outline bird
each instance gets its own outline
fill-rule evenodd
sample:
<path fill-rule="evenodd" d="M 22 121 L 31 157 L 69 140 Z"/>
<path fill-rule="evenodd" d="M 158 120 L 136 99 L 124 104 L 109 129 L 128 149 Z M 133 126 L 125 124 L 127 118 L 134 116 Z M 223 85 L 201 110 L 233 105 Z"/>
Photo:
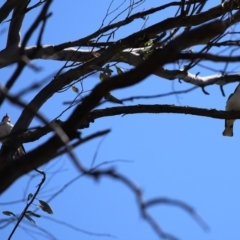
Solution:
<path fill-rule="evenodd" d="M 14 125 L 11 122 L 10 118 L 8 114 L 6 114 L 2 119 L 1 123 L 0 124 L 0 142 L 3 143 L 8 139 L 6 138 L 10 133 Z M 25 150 L 22 144 L 18 149 L 17 152 L 19 155 L 20 156 L 24 155 L 25 154 L 26 154 Z"/>
<path fill-rule="evenodd" d="M 226 104 L 226 111 L 240 111 L 240 83 L 239 83 L 235 90 L 229 97 Z M 225 128 L 222 134 L 224 136 L 232 137 L 233 135 L 233 126 L 235 119 L 225 119 Z"/>

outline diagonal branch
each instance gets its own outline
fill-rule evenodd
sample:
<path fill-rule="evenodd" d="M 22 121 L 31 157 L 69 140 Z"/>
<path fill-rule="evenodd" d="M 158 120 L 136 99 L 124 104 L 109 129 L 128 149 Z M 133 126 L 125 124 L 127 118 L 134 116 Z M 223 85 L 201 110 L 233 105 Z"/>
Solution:
<path fill-rule="evenodd" d="M 29 2 L 28 0 L 22 0 L 20 4 L 16 6 L 13 12 L 12 18 L 10 23 L 10 27 L 9 27 L 7 44 L 6 48 L 10 47 L 11 45 L 15 44 L 16 50 L 20 43 L 21 39 L 20 38 L 20 30 L 25 16 L 25 12 L 24 11 Z"/>
<path fill-rule="evenodd" d="M 200 108 L 185 106 L 163 105 L 144 105 L 140 105 L 115 107 L 103 109 L 98 109 L 90 112 L 86 118 L 83 122 L 79 124 L 79 129 L 88 128 L 90 123 L 94 121 L 99 118 L 109 117 L 122 115 L 123 116 L 133 114 L 147 114 L 145 113 L 154 114 L 169 113 L 177 114 L 192 115 L 212 118 L 217 119 L 240 119 L 240 112 L 236 111 L 225 111 L 213 109 L 208 109 Z M 24 143 L 33 142 L 39 139 L 49 133 L 54 131 L 50 126 L 43 126 L 45 127 L 40 127 L 35 130 L 25 132 L 20 138 L 19 136 L 20 142 Z M 60 125 L 59 126 L 66 124 L 66 122 L 58 121 L 55 123 Z"/>
<path fill-rule="evenodd" d="M 202 31 L 208 32 L 207 38 L 212 38 L 219 34 L 221 34 L 227 27 L 225 23 L 221 21 L 216 21 L 199 27 L 181 35 L 168 44 L 162 49 L 155 50 L 150 57 L 136 68 L 129 72 L 104 81 L 103 83 L 98 85 L 89 97 L 83 103 L 81 107 L 85 108 L 87 105 L 87 111 L 78 111 L 83 113 L 87 113 L 93 109 L 101 99 L 104 96 L 113 89 L 122 88 L 133 85 L 137 83 L 155 71 L 158 67 L 170 62 L 174 62 L 178 57 L 181 50 L 191 46 L 191 44 L 196 44 L 202 41 L 201 34 L 202 36 Z M 28 109 L 33 109 L 37 112 L 42 105 L 56 92 L 66 85 L 86 74 L 92 71 L 92 65 L 101 66 L 113 58 L 121 49 L 125 48 L 125 46 L 132 37 L 120 41 L 105 50 L 101 57 L 92 60 L 87 62 L 81 66 L 70 70 L 58 76 L 54 79 L 36 95 L 36 97 L 28 104 L 28 108 L 25 108 L 12 131 L 26 130 L 31 122 L 34 116 Z M 97 98 L 88 102 L 90 97 L 92 99 L 94 95 Z M 79 116 L 75 116 L 78 121 Z M 187 40 L 191 38 L 191 42 Z M 172 54 L 168 55 L 170 51 Z M 72 125 L 76 127 L 76 124 Z"/>
<path fill-rule="evenodd" d="M 14 8 L 21 4 L 22 3 L 18 0 L 7 0 L 0 9 L 0 24 L 4 19 L 8 18 L 7 17 Z"/>
<path fill-rule="evenodd" d="M 221 32 L 225 25 L 220 21 L 215 21 L 183 34 L 167 45 L 165 48 L 157 50 L 145 61 L 140 66 L 128 72 L 104 81 L 100 83 L 94 88 L 90 94 L 83 99 L 81 104 L 75 109 L 67 121 L 63 124 L 62 129 L 68 136 L 70 140 L 80 137 L 77 131 L 81 122 L 85 120 L 91 110 L 95 108 L 99 103 L 103 96 L 107 94 L 111 90 L 123 88 L 137 84 L 153 72 L 160 65 L 176 60 L 182 47 L 186 47 L 186 42 L 184 41 L 190 37 L 195 39 L 204 31 L 210 30 L 214 28 Z M 7 164 L 0 171 L 0 192 L 2 192 L 14 182 L 17 178 L 30 171 L 34 168 L 38 168 L 38 167 L 54 158 L 57 152 L 64 144 L 55 133 L 50 139 L 18 160 Z M 35 116 L 27 110 L 24 110 L 22 115 L 14 127 L 15 131 L 21 129 L 21 127 L 27 128 L 31 120 Z M 55 80 L 54 84 L 57 84 L 57 81 L 62 81 L 62 83 L 73 80 L 71 79 L 59 79 L 61 78 Z M 44 102 L 47 99 L 45 95 L 39 100 Z M 83 167 L 79 162 L 79 169 L 77 170 L 83 171 Z M 47 98 L 53 94 L 50 90 L 47 93 Z M 40 104 L 36 108 L 36 113 L 42 104 Z M 27 115 L 25 115 L 24 111 L 27 111 Z M 75 72 L 76 76 L 79 72 Z M 173 53 L 170 56 L 169 52 Z"/>

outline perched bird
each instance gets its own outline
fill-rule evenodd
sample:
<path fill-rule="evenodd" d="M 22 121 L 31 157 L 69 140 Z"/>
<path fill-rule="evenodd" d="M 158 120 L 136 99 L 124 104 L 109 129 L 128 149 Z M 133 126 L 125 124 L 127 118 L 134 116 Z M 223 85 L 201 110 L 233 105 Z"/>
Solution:
<path fill-rule="evenodd" d="M 226 111 L 240 111 L 240 83 L 236 88 L 234 92 L 229 97 L 226 104 Z M 227 136 L 232 137 L 233 135 L 233 126 L 235 119 L 225 119 L 225 129 L 222 134 L 224 135 L 222 136 Z"/>
<path fill-rule="evenodd" d="M 9 135 L 13 127 L 13 123 L 12 125 L 10 118 L 7 113 L 3 118 L 1 123 L 0 124 L 0 138 L 4 138 L 2 139 L 0 139 L 0 142 L 3 143 L 8 139 L 3 137 L 7 137 L 7 135 Z M 18 153 L 20 156 L 26 153 L 24 148 L 22 144 L 18 149 Z"/>

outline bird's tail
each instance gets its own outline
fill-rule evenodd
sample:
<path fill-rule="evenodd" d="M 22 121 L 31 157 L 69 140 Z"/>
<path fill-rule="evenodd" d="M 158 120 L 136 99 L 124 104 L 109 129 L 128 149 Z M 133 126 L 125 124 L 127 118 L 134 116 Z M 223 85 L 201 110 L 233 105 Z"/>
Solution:
<path fill-rule="evenodd" d="M 233 135 L 233 126 L 234 120 L 232 119 L 228 119 L 230 120 L 225 120 L 225 128 L 222 134 L 224 136 L 232 137 Z"/>
<path fill-rule="evenodd" d="M 233 128 L 229 127 L 226 127 L 222 134 L 224 136 L 232 137 L 233 135 Z"/>

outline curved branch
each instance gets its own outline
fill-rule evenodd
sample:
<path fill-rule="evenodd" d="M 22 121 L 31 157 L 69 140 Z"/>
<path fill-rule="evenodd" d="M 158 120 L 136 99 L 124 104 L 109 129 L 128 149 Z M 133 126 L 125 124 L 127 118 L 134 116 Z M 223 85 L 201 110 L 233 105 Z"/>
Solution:
<path fill-rule="evenodd" d="M 123 115 L 123 116 L 131 114 L 145 114 L 147 113 L 152 114 L 171 113 L 176 114 L 193 115 L 197 116 L 213 118 L 218 119 L 240 119 L 240 112 L 216 110 L 217 109 L 209 109 L 199 108 L 187 106 L 162 105 L 144 105 L 140 105 L 115 107 L 103 109 L 98 109 L 93 111 L 89 113 L 85 120 L 78 124 L 80 129 L 88 128 L 90 123 L 95 121 L 96 119 L 100 118 L 116 116 Z M 37 140 L 51 132 L 53 132 L 52 128 L 48 126 L 43 126 L 45 127 L 40 127 L 35 130 L 25 132 L 20 138 L 19 136 L 20 142 L 24 143 L 33 142 Z M 67 123 L 59 120 L 54 123 L 59 124 L 60 127 Z"/>
<path fill-rule="evenodd" d="M 32 46 L 26 47 L 22 53 L 24 55 L 27 57 L 32 60 L 37 59 L 44 59 L 64 61 L 83 62 L 84 62 L 93 58 L 94 58 L 93 51 L 80 50 L 73 48 L 69 48 L 59 51 L 54 50 L 54 45 L 43 45 L 41 46 Z M 19 47 L 12 49 L 10 47 L 1 51 L 0 52 L 0 68 L 2 68 L 13 63 L 17 63 L 20 59 L 21 47 Z"/>
<path fill-rule="evenodd" d="M 185 45 L 184 39 L 190 36 L 195 37 L 200 34 L 204 30 L 209 30 L 214 27 L 219 28 L 223 25 L 221 21 L 217 21 L 205 25 L 186 33 L 185 33 L 169 44 L 163 49 L 157 50 L 145 61 L 139 66 L 140 70 L 136 68 L 128 72 L 103 81 L 96 86 L 89 95 L 84 98 L 79 106 L 78 105 L 67 121 L 62 126 L 63 131 L 68 135 L 69 139 L 79 138 L 77 131 L 80 123 L 85 120 L 91 110 L 97 106 L 102 97 L 108 93 L 109 91 L 135 85 L 154 71 L 158 66 L 176 60 L 179 54 L 178 50 Z M 0 170 L 0 192 L 2 192 L 14 182 L 19 177 L 35 168 L 37 168 L 55 157 L 57 152 L 64 144 L 55 133 L 50 139 L 43 144 L 16 161 L 6 163 L 5 167 Z M 13 129 L 17 130 L 21 130 L 22 127 L 26 128 L 34 116 L 26 107 L 17 123 Z M 47 94 L 47 98 L 53 94 L 49 89 L 43 96 L 42 95 L 39 101 L 45 101 Z M 56 79 L 52 82 L 58 86 L 60 79 Z M 79 170 L 84 171 L 83 167 L 79 162 L 78 166 Z M 73 80 L 71 79 L 61 79 L 62 83 Z M 32 106 L 37 112 L 41 104 L 38 103 L 38 107 Z M 77 76 L 79 72 L 73 72 Z M 168 55 L 170 51 L 172 54 Z"/>
<path fill-rule="evenodd" d="M 14 10 L 13 13 L 9 29 L 8 34 L 7 46 L 5 47 L 7 48 L 14 44 L 17 46 L 21 45 L 20 44 L 21 39 L 20 36 L 20 31 L 24 17 L 25 17 L 25 13 L 24 11 L 29 2 L 28 0 L 22 0 L 21 3 L 22 4 L 17 5 Z"/>
<path fill-rule="evenodd" d="M 196 44 L 202 41 L 201 35 L 203 31 L 208 32 L 208 37 L 214 37 L 224 31 L 226 27 L 225 23 L 221 21 L 216 21 L 204 25 L 184 33 L 168 44 L 162 49 L 155 50 L 149 57 L 147 60 L 142 63 L 138 67 L 127 73 L 106 80 L 95 88 L 89 96 L 89 98 L 95 96 L 95 99 L 90 101 L 86 97 L 86 103 L 82 103 L 81 107 L 87 108 L 78 112 L 82 114 L 81 118 L 96 106 L 103 96 L 107 95 L 109 91 L 119 88 L 122 88 L 133 85 L 137 83 L 149 75 L 157 69 L 157 67 L 161 66 L 167 63 L 175 61 L 178 57 L 181 50 L 191 46 L 191 44 Z M 92 65 L 101 66 L 112 59 L 118 52 L 122 50 L 131 38 L 132 37 L 120 41 L 105 50 L 101 57 L 91 60 L 79 67 L 70 70 L 58 76 L 54 79 L 36 95 L 36 97 L 29 103 L 27 109 L 26 107 L 12 130 L 17 132 L 22 130 L 26 131 L 34 116 L 34 114 L 28 109 L 33 109 L 37 112 L 44 103 L 56 92 L 66 85 L 92 71 Z M 76 120 L 74 122 L 73 126 L 76 126 Z M 75 119 L 80 119 L 78 115 Z M 191 39 L 190 43 L 187 39 Z M 168 55 L 170 51 L 172 54 Z"/>
<path fill-rule="evenodd" d="M 202 76 L 199 74 L 193 74 L 183 69 L 175 70 L 167 70 L 160 66 L 152 73 L 157 76 L 168 80 L 172 80 L 179 79 L 185 82 L 193 84 L 199 86 L 205 86 L 214 84 L 223 85 L 233 82 L 240 81 L 240 73 L 222 74 L 217 74 L 206 76 Z M 134 52 L 134 48 L 133 51 L 125 51 L 119 54 L 114 57 L 113 61 L 124 62 L 131 65 L 136 67 L 144 61 L 140 54 Z M 193 60 L 193 59 L 204 58 L 215 61 L 216 60 L 222 61 L 227 60 L 223 57 L 207 54 L 181 54 L 180 57 Z M 226 59 L 229 61 L 239 61 L 239 58 L 229 57 Z"/>
<path fill-rule="evenodd" d="M 164 105 L 142 105 L 141 103 L 141 105 L 121 107 L 116 107 L 96 110 L 92 111 L 89 115 L 89 118 L 92 120 L 104 117 L 111 116 L 132 114 L 147 113 L 156 113 L 154 114 L 163 113 L 172 113 L 192 115 L 198 116 L 207 117 L 218 119 L 240 119 L 240 112 L 238 111 L 224 111 L 213 109 L 206 109 L 186 106 Z"/>

